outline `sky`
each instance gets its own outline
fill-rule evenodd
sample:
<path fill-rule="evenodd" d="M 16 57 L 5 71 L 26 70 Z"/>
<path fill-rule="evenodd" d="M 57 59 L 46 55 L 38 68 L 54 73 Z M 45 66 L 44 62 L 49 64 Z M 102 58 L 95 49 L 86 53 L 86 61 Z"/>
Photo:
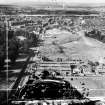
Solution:
<path fill-rule="evenodd" d="M 56 1 L 59 2 L 72 3 L 105 3 L 105 0 L 0 0 L 0 4 L 6 4 L 10 3 L 23 2 L 28 2 L 26 1 L 31 2 L 31 1 L 34 2 L 49 2 L 54 1 L 52 2 Z"/>

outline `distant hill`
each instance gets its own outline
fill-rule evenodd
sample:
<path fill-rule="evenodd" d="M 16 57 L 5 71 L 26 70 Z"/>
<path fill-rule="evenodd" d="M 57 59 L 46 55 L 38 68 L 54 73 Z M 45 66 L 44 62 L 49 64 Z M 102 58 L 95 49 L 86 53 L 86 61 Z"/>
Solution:
<path fill-rule="evenodd" d="M 14 3 L 1 4 L 0 6 L 4 6 L 2 5 L 7 6 L 16 6 L 25 7 L 23 6 L 32 7 L 44 7 L 42 8 L 50 7 L 55 7 L 56 8 L 61 7 L 64 8 L 62 7 L 67 8 L 105 8 L 105 4 L 103 3 L 72 3 L 58 2 L 42 2 L 38 1 L 40 2 L 29 1 L 31 2 L 27 1 L 22 2 L 21 0 L 21 2 L 17 1 L 12 2 Z"/>

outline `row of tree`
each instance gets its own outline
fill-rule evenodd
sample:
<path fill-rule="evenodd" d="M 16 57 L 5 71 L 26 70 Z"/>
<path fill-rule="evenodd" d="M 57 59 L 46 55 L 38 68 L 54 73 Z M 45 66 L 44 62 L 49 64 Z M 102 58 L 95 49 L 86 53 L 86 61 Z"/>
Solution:
<path fill-rule="evenodd" d="M 100 31 L 95 29 L 94 29 L 90 32 L 85 32 L 85 36 L 93 38 L 98 40 L 104 43 L 105 43 L 105 35 L 102 35 Z"/>
<path fill-rule="evenodd" d="M 2 29 L 1 31 L 0 29 L 0 67 L 3 67 L 4 63 L 5 65 L 5 60 L 7 56 L 7 50 L 8 52 L 8 57 L 11 61 L 12 63 L 15 62 L 16 58 L 17 59 L 19 52 L 19 44 L 17 40 L 16 41 L 16 36 L 15 38 L 12 31 L 8 31 L 8 42 L 7 42 L 6 37 L 6 30 Z M 5 44 L 8 43 L 8 47 L 7 44 Z"/>
<path fill-rule="evenodd" d="M 34 33 L 33 32 L 31 33 L 25 30 L 21 31 L 17 31 L 15 32 L 11 30 L 9 30 L 8 33 L 8 58 L 10 59 L 11 63 L 14 63 L 16 60 L 20 52 L 21 53 L 25 53 L 29 52 L 29 48 L 33 46 L 35 47 L 38 46 L 39 42 L 40 42 L 39 37 L 39 35 L 37 35 Z M 6 38 L 6 31 L 5 29 L 1 29 L 0 32 L 0 67 L 3 67 L 4 63 L 5 65 L 5 60 L 7 56 L 6 51 L 7 53 Z M 19 36 L 24 36 L 24 34 L 28 34 L 26 35 L 26 39 L 22 41 L 21 41 L 16 37 Z"/>
<path fill-rule="evenodd" d="M 0 67 L 3 67 L 5 58 L 6 58 L 6 31 L 1 29 L 0 30 Z"/>

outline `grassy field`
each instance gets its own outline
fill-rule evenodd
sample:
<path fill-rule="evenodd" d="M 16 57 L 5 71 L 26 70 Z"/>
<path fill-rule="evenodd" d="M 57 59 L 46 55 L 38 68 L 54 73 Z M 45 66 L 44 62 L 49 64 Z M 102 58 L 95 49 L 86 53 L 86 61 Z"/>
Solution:
<path fill-rule="evenodd" d="M 87 60 L 98 61 L 100 59 L 105 57 L 105 44 L 94 39 L 85 37 L 83 32 L 82 31 L 75 34 L 73 34 L 70 32 L 68 32 L 63 30 L 55 29 L 51 29 L 53 30 L 49 30 L 45 33 L 50 36 L 46 38 L 45 37 L 44 44 L 44 45 L 40 47 L 40 51 L 43 57 L 44 56 L 45 56 L 54 61 L 56 61 L 56 60 L 58 57 L 63 59 L 63 61 L 70 59 L 80 59 L 78 58 Z"/>

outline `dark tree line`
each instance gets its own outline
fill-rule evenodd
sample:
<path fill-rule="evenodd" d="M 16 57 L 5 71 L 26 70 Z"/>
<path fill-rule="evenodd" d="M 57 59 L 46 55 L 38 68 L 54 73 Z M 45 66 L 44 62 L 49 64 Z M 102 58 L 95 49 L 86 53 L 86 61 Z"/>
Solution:
<path fill-rule="evenodd" d="M 1 68 L 4 64 L 4 61 L 6 57 L 5 55 L 6 53 L 5 54 L 6 51 L 6 47 L 5 49 L 6 45 L 6 40 L 5 33 L 6 35 L 5 30 L 0 30 L 0 66 Z"/>
<path fill-rule="evenodd" d="M 19 52 L 19 45 L 18 40 L 17 42 L 15 35 L 14 37 L 14 32 L 10 30 L 9 32 L 8 30 L 8 42 L 6 40 L 6 30 L 2 30 L 4 29 L 0 30 L 0 67 L 3 67 L 5 63 L 5 60 L 7 56 L 7 47 L 8 49 L 8 58 L 12 61 L 10 62 L 14 63 L 18 56 Z M 6 43 L 8 43 L 8 47 L 6 44 Z"/>
<path fill-rule="evenodd" d="M 85 36 L 93 38 L 98 40 L 104 43 L 105 43 L 105 35 L 102 35 L 100 31 L 95 29 L 93 29 L 93 30 L 89 32 L 85 32 Z"/>
<path fill-rule="evenodd" d="M 4 66 L 7 55 L 7 48 L 6 43 L 8 43 L 8 57 L 10 59 L 11 63 L 14 63 L 16 60 L 19 54 L 19 53 L 23 52 L 21 53 L 27 53 L 31 52 L 29 50 L 30 47 L 35 47 L 39 45 L 40 41 L 39 34 L 34 32 L 31 30 L 32 31 L 26 30 L 15 30 L 17 31 L 9 30 L 8 33 L 8 42 L 6 40 L 6 36 L 7 38 L 6 34 L 6 30 L 7 29 L 3 28 L 1 29 L 0 30 L 0 67 L 3 67 Z M 22 41 L 17 38 L 19 36 L 24 36 L 26 39 Z M 38 30 L 41 31 L 43 30 Z"/>
<path fill-rule="evenodd" d="M 19 45 L 17 40 L 15 39 L 17 38 L 13 38 L 9 40 L 8 45 L 9 43 L 8 48 L 8 56 L 12 63 L 14 63 L 16 60 L 19 54 Z"/>

